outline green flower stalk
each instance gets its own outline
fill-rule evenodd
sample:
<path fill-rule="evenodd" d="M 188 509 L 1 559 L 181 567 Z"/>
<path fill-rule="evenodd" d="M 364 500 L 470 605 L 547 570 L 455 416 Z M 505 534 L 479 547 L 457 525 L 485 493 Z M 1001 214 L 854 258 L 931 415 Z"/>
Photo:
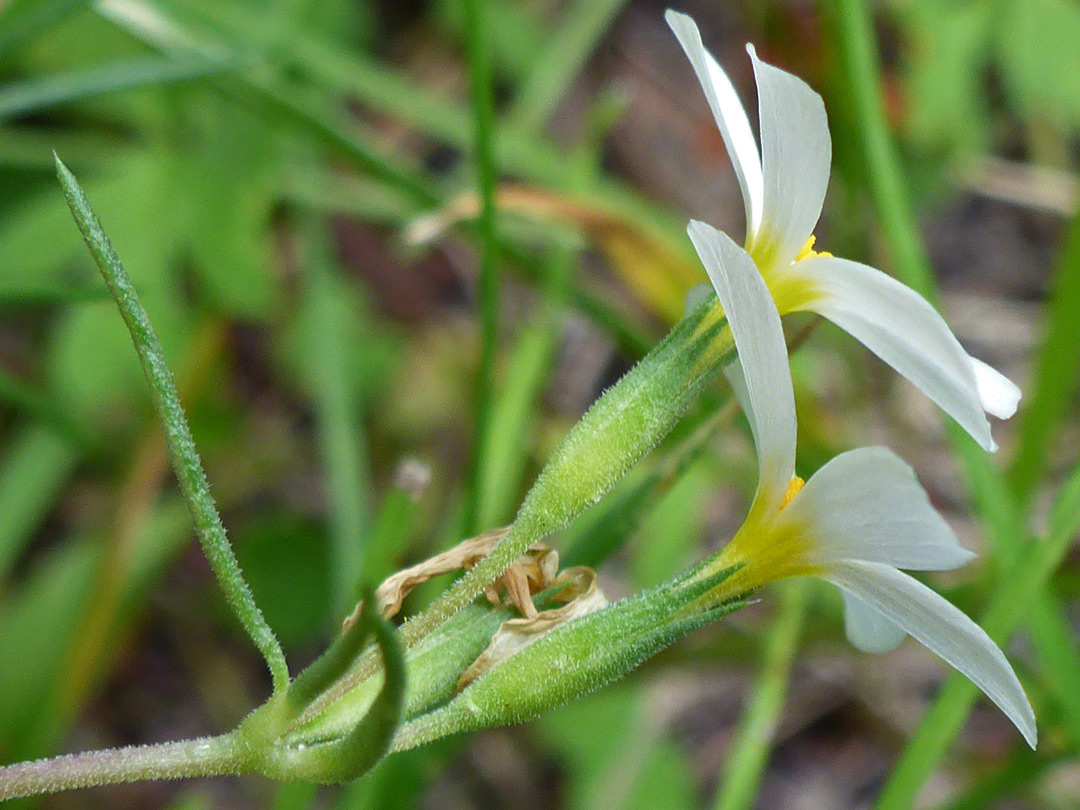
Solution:
<path fill-rule="evenodd" d="M 526 721 L 623 677 L 634 668 L 685 635 L 746 605 L 745 596 L 719 601 L 710 598 L 738 568 L 732 568 L 709 575 L 691 571 L 653 589 L 556 628 L 532 644 L 494 667 L 443 707 L 403 725 L 392 746 L 395 751 L 408 749 L 447 735 Z"/>

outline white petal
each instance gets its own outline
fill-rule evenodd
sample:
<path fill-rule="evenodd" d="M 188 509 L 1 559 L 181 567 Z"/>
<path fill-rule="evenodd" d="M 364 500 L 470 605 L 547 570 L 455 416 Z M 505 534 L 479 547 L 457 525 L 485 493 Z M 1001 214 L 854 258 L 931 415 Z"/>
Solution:
<path fill-rule="evenodd" d="M 886 448 L 872 447 L 846 452 L 834 458 L 818 470 L 781 513 L 780 521 L 799 527 L 811 545 L 807 562 L 824 565 L 847 559 L 888 564 L 898 568 L 916 570 L 950 570 L 966 564 L 976 555 L 962 547 L 949 526 L 931 506 L 911 467 Z"/>
<path fill-rule="evenodd" d="M 1010 664 L 992 639 L 967 616 L 938 594 L 909 576 L 889 566 L 872 563 L 843 562 L 831 566 L 822 577 L 861 598 L 974 682 L 1012 721 L 1033 749 L 1036 745 L 1036 721 L 1030 704 Z"/>
<path fill-rule="evenodd" d="M 1014 415 L 1022 395 L 1021 390 L 1010 380 L 985 363 L 971 356 L 971 361 L 975 374 L 977 388 L 983 410 L 1000 419 L 1008 419 Z"/>
<path fill-rule="evenodd" d="M 762 278 L 750 256 L 725 234 L 704 223 L 691 221 L 688 231 L 724 309 L 736 345 L 745 383 L 744 406 L 754 432 L 760 471 L 757 497 L 767 497 L 777 509 L 794 474 L 796 432 L 796 418 L 793 391 L 786 348 L 779 315 Z"/>
<path fill-rule="evenodd" d="M 812 234 L 821 212 L 831 169 L 831 141 L 825 109 L 821 97 L 800 79 L 758 59 L 752 46 L 747 46 L 753 62 L 758 90 L 763 182 L 763 211 L 761 227 L 749 248 L 766 273 L 770 267 L 785 267 L 793 260 Z"/>
<path fill-rule="evenodd" d="M 915 385 L 951 416 L 984 448 L 991 451 L 996 449 L 978 390 L 974 365 L 943 319 L 930 304 L 913 290 L 878 270 L 856 262 L 832 257 L 818 256 L 798 262 L 789 269 L 805 278 L 818 292 L 806 305 L 843 328 Z"/>
<path fill-rule="evenodd" d="M 665 14 L 665 18 L 689 59 L 701 85 L 730 157 L 743 194 L 748 234 L 756 233 L 762 217 L 763 188 L 761 159 L 748 117 L 729 78 L 711 54 L 704 48 L 698 28 L 690 16 L 669 9 Z"/>
<path fill-rule="evenodd" d="M 882 654 L 890 651 L 900 644 L 906 636 L 905 631 L 887 618 L 872 606 L 860 598 L 845 590 L 841 590 L 845 612 L 845 629 L 848 640 L 858 649 L 864 652 L 875 654 Z"/>

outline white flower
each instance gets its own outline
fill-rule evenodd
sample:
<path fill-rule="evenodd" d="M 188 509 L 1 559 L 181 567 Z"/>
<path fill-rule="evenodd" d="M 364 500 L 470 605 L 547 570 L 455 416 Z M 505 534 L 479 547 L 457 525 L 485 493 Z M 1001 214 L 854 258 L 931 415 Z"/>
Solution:
<path fill-rule="evenodd" d="M 844 593 L 849 640 L 864 650 L 885 651 L 910 634 L 970 679 L 1011 719 L 1032 748 L 1037 741 L 1034 715 L 1020 683 L 1003 653 L 979 626 L 940 595 L 900 570 L 947 570 L 961 566 L 972 557 L 932 507 L 909 466 L 885 448 L 865 448 L 845 453 L 826 464 L 806 483 L 795 476 L 796 422 L 793 391 L 779 314 L 750 255 L 722 233 L 703 223 L 693 221 L 688 230 L 726 313 L 739 359 L 727 369 L 753 432 L 760 468 L 759 483 L 746 521 L 709 570 L 742 565 L 713 596 L 724 600 L 785 576 L 815 576 L 839 586 Z"/>
<path fill-rule="evenodd" d="M 916 292 L 872 267 L 813 251 L 813 231 L 821 211 L 830 172 L 831 142 L 824 105 L 819 95 L 793 75 L 762 62 L 748 45 L 757 83 L 761 145 L 760 154 L 745 111 L 727 75 L 704 47 L 696 24 L 688 16 L 669 10 L 665 17 L 693 65 L 731 157 L 744 198 L 747 226 L 745 245 L 767 285 L 781 314 L 797 311 L 814 311 L 842 327 L 914 384 L 957 421 L 984 449 L 996 450 L 985 413 L 1008 419 L 1016 410 L 1021 392 L 1011 381 L 966 353 L 939 314 Z"/>

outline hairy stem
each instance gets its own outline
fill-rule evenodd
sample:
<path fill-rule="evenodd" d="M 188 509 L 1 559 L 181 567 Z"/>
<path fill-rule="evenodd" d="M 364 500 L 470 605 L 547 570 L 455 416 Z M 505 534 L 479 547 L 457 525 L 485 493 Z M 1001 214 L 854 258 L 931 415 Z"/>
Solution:
<path fill-rule="evenodd" d="M 161 780 L 242 773 L 247 769 L 248 754 L 241 739 L 233 734 L 167 743 L 88 752 L 26 762 L 0 767 L 0 801 L 73 789 L 149 780 Z"/>

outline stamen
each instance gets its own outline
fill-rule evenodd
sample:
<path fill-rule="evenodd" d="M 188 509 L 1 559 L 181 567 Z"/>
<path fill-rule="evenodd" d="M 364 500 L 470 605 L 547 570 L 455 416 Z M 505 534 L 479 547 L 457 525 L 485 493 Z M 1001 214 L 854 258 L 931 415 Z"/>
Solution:
<path fill-rule="evenodd" d="M 803 487 L 805 483 L 801 477 L 795 476 L 790 480 L 787 490 L 780 506 L 782 510 L 798 493 Z"/>
<path fill-rule="evenodd" d="M 811 257 L 820 256 L 832 257 L 834 255 L 825 251 L 818 251 L 814 250 L 814 245 L 816 241 L 816 235 L 811 235 L 805 244 L 796 256 L 794 261 L 797 262 Z"/>

